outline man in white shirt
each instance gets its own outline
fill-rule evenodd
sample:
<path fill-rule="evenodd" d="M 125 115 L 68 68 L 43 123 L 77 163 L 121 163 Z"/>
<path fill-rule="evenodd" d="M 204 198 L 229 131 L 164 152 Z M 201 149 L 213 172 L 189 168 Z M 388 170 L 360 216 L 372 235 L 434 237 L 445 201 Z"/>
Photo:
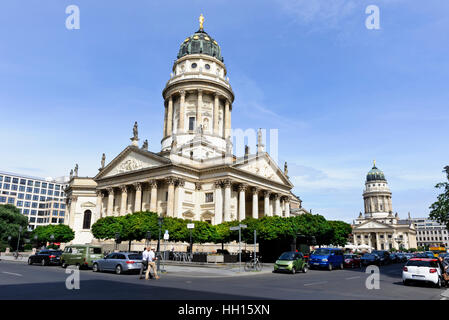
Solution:
<path fill-rule="evenodd" d="M 147 270 L 149 269 L 148 266 L 148 261 L 150 261 L 150 247 L 146 247 L 142 254 L 142 261 L 141 268 L 139 276 L 139 279 L 143 279 L 142 274 L 145 266 L 146 268 L 147 266 Z M 147 276 L 148 278 L 148 274 L 147 272 Z"/>
<path fill-rule="evenodd" d="M 155 256 L 154 249 L 152 246 L 148 254 L 148 265 L 145 279 L 148 280 L 149 280 L 150 270 L 150 268 L 152 268 L 155 279 L 159 279 L 159 277 L 157 274 L 156 266 L 154 261 L 158 259 Z"/>

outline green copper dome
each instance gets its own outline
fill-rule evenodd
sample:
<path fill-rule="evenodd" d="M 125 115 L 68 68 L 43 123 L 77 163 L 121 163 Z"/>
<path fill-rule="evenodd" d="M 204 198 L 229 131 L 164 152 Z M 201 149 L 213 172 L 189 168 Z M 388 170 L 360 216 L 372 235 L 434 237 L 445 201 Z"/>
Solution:
<path fill-rule="evenodd" d="M 379 180 L 386 181 L 385 174 L 374 165 L 372 169 L 368 172 L 366 179 L 368 181 L 372 181 Z"/>
<path fill-rule="evenodd" d="M 184 56 L 191 54 L 205 54 L 214 57 L 223 63 L 224 59 L 221 55 L 221 51 L 220 47 L 216 41 L 207 34 L 204 30 L 200 28 L 196 33 L 189 37 L 185 39 L 181 46 L 177 57 L 178 59 Z"/>

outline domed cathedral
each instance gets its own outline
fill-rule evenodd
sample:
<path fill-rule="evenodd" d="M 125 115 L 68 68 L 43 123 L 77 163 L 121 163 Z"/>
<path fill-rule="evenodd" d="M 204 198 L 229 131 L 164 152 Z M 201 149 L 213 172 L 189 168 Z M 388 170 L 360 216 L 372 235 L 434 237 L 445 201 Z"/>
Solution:
<path fill-rule="evenodd" d="M 205 221 L 215 224 L 235 220 L 242 220 L 249 217 L 258 218 L 276 215 L 285 217 L 306 213 L 299 198 L 292 193 L 293 184 L 289 181 L 287 163 L 282 171 L 265 150 L 260 128 L 257 135 L 257 151 L 251 154 L 247 146 L 243 157 L 233 155 L 231 120 L 234 98 L 234 93 L 230 84 L 220 46 L 203 28 L 204 18 L 201 14 L 199 30 L 184 40 L 181 44 L 168 81 L 162 93 L 164 104 L 160 111 L 164 113 L 163 133 L 160 152 L 148 151 L 148 139 L 139 146 L 138 123 L 135 122 L 130 144 L 107 164 L 103 153 L 99 173 L 94 177 L 80 178 L 77 169 L 67 189 L 69 218 L 68 223 L 75 231 L 74 243 L 88 243 L 94 240 L 90 229 L 92 224 L 101 217 L 125 215 L 133 212 L 149 210 L 163 216 Z"/>
<path fill-rule="evenodd" d="M 361 211 L 358 217 L 353 224 L 353 244 L 357 246 L 367 246 L 375 250 L 404 249 L 417 248 L 416 237 L 416 231 L 410 216 L 405 220 L 400 220 L 397 211 L 393 216 L 392 198 L 392 194 L 388 186 L 387 181 L 383 172 L 377 168 L 375 162 L 372 169 L 367 173 L 363 195 L 364 203 L 364 216 Z"/>

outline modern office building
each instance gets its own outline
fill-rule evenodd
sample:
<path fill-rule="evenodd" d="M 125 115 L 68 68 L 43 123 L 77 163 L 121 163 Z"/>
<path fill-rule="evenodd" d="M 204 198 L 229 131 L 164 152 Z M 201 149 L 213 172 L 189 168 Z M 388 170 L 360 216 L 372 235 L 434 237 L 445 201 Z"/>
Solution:
<path fill-rule="evenodd" d="M 427 246 L 438 246 L 443 245 L 447 248 L 449 248 L 449 232 L 446 227 L 447 226 L 442 225 L 435 221 L 428 218 L 416 218 L 412 220 L 414 225 L 417 232 L 417 240 L 418 246 L 424 247 Z"/>
<path fill-rule="evenodd" d="M 68 183 L 66 177 L 54 178 L 42 178 L 34 177 L 13 173 L 0 171 L 0 204 L 11 204 L 16 206 L 22 213 L 28 217 L 29 225 L 29 229 L 32 230 L 41 225 L 65 223 L 66 209 L 66 196 L 64 190 Z"/>

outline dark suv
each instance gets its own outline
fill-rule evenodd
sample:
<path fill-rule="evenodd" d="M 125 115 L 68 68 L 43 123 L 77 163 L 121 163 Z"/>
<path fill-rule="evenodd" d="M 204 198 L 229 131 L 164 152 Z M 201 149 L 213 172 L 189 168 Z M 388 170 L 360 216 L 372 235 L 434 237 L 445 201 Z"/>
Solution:
<path fill-rule="evenodd" d="M 384 250 L 375 250 L 370 253 L 375 254 L 379 256 L 380 264 L 380 265 L 384 265 L 392 263 L 391 262 L 390 254 L 388 251 Z"/>

